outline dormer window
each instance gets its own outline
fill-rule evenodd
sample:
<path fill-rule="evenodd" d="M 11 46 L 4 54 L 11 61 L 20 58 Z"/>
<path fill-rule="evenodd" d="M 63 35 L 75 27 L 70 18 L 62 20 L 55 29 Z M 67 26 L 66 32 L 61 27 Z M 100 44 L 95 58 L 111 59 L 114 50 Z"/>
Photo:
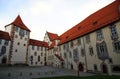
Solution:
<path fill-rule="evenodd" d="M 78 29 L 79 30 L 82 28 L 79 26 Z"/>
<path fill-rule="evenodd" d="M 66 36 L 66 38 L 67 40 L 69 36 Z"/>
<path fill-rule="evenodd" d="M 94 22 L 93 23 L 94 26 L 97 25 L 98 22 L 96 21 Z"/>

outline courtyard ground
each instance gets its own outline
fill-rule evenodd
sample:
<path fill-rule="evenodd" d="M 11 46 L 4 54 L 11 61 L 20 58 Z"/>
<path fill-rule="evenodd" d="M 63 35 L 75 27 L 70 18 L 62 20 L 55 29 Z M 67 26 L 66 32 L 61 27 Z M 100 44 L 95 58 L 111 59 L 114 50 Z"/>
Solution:
<path fill-rule="evenodd" d="M 47 66 L 37 67 L 29 67 L 25 66 L 21 67 L 17 67 L 11 66 L 13 67 L 0 67 L 0 79 L 27 79 L 38 78 L 49 77 L 64 76 L 77 76 L 77 72 L 73 70 L 64 69 L 60 69 L 52 67 Z M 97 74 L 90 73 L 80 72 L 80 76 L 92 76 Z"/>

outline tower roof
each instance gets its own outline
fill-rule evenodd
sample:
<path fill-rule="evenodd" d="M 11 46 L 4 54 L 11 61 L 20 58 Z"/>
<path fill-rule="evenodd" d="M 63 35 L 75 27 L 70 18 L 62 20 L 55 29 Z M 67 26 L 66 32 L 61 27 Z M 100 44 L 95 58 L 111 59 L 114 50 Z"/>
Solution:
<path fill-rule="evenodd" d="M 21 28 L 30 32 L 30 29 L 28 28 L 27 27 L 23 22 L 19 14 L 16 18 L 11 24 L 13 24 Z"/>

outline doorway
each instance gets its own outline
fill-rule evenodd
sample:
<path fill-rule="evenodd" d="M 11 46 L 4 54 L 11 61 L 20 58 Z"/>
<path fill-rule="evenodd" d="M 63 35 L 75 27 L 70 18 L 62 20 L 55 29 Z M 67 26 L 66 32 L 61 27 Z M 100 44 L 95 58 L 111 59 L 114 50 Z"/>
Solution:
<path fill-rule="evenodd" d="M 82 63 L 80 62 L 78 66 L 78 70 L 80 71 L 84 71 L 84 68 Z"/>
<path fill-rule="evenodd" d="M 7 63 L 7 59 L 8 58 L 4 57 L 2 59 L 2 64 L 6 64 Z"/>
<path fill-rule="evenodd" d="M 102 71 L 103 73 L 107 73 L 108 72 L 107 69 L 107 65 L 103 64 L 102 67 Z"/>

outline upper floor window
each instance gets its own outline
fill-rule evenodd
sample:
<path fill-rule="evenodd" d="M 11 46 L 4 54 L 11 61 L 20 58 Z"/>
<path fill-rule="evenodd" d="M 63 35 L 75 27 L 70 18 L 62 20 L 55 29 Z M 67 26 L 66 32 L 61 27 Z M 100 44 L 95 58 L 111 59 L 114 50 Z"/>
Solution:
<path fill-rule="evenodd" d="M 7 45 L 9 44 L 9 41 L 7 40 L 6 39 L 4 44 Z"/>
<path fill-rule="evenodd" d="M 37 56 L 37 52 L 34 52 L 34 56 Z"/>
<path fill-rule="evenodd" d="M 85 56 L 85 52 L 83 48 L 81 50 L 81 56 Z"/>
<path fill-rule="evenodd" d="M 40 56 L 38 56 L 38 61 L 40 61 Z"/>
<path fill-rule="evenodd" d="M 2 39 L 0 39 L 0 45 L 2 43 Z"/>
<path fill-rule="evenodd" d="M 28 35 L 28 32 L 26 30 L 26 35 Z"/>
<path fill-rule="evenodd" d="M 43 51 L 43 47 L 41 47 L 41 51 Z"/>
<path fill-rule="evenodd" d="M 37 46 L 37 50 L 39 50 L 39 46 Z"/>
<path fill-rule="evenodd" d="M 24 32 L 26 32 L 22 29 L 20 29 L 19 35 L 22 36 L 24 36 Z"/>
<path fill-rule="evenodd" d="M 32 50 L 34 50 L 34 46 L 32 46 Z"/>
<path fill-rule="evenodd" d="M 86 35 L 86 43 L 89 43 L 90 41 L 90 35 Z"/>
<path fill-rule="evenodd" d="M 63 48 L 65 51 L 65 45 L 64 43 Z"/>
<path fill-rule="evenodd" d="M 14 29 L 17 33 L 18 31 L 18 27 L 16 26 L 15 25 Z"/>
<path fill-rule="evenodd" d="M 89 47 L 89 52 L 91 53 L 88 53 L 92 56 L 94 54 L 93 49 L 93 47 Z"/>
<path fill-rule="evenodd" d="M 68 57 L 67 56 L 66 52 L 64 52 L 64 58 Z"/>
<path fill-rule="evenodd" d="M 32 57 L 31 55 L 30 60 L 33 61 L 33 56 Z"/>
<path fill-rule="evenodd" d="M 97 54 L 99 59 L 104 60 L 110 57 L 108 55 L 107 47 L 105 42 L 101 42 L 103 43 L 98 43 L 96 44 L 97 50 Z"/>
<path fill-rule="evenodd" d="M 103 39 L 103 35 L 102 30 L 98 30 L 100 31 L 97 31 L 97 39 L 99 40 Z"/>
<path fill-rule="evenodd" d="M 73 60 L 76 62 L 80 61 L 79 60 L 78 48 L 77 50 L 77 48 L 73 50 Z"/>
<path fill-rule="evenodd" d="M 120 53 L 120 41 L 115 42 L 113 43 L 113 47 L 115 52 Z"/>
<path fill-rule="evenodd" d="M 81 39 L 79 37 L 77 41 L 78 45 L 81 45 Z"/>
<path fill-rule="evenodd" d="M 70 44 L 71 47 L 73 47 L 73 41 L 71 41 Z"/>
<path fill-rule="evenodd" d="M 117 29 L 116 30 L 116 25 L 112 25 L 110 28 L 111 32 L 111 37 L 113 40 L 118 38 Z"/>
<path fill-rule="evenodd" d="M 43 52 L 41 52 L 41 56 L 43 56 Z"/>
<path fill-rule="evenodd" d="M 65 46 L 65 47 L 67 50 L 68 52 L 69 50 L 69 44 L 68 42 Z"/>

